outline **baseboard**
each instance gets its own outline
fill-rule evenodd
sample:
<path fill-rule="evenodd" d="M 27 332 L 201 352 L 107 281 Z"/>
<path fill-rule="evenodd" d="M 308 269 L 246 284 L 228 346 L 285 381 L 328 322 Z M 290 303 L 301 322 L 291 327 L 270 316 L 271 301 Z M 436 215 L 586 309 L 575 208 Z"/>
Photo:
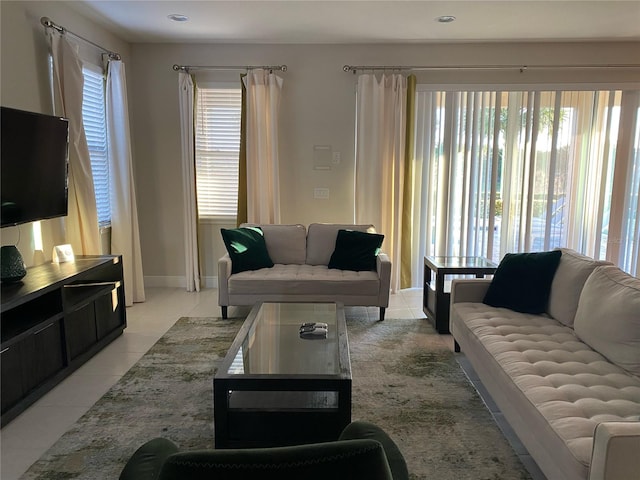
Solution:
<path fill-rule="evenodd" d="M 175 287 L 186 288 L 186 278 L 183 276 L 144 276 L 144 281 L 145 287 Z"/>
<path fill-rule="evenodd" d="M 145 276 L 144 281 L 145 287 L 155 288 L 153 287 L 186 288 L 186 277 L 182 276 Z M 202 278 L 202 288 L 218 288 L 218 276 L 206 276 Z"/>

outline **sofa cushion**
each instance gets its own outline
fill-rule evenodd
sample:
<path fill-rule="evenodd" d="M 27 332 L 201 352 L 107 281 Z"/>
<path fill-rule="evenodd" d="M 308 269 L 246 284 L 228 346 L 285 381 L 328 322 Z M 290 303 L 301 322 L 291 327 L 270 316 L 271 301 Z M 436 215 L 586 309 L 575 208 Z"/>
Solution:
<path fill-rule="evenodd" d="M 357 231 L 340 229 L 338 232 L 336 240 L 335 249 L 331 256 L 328 266 L 331 269 L 338 269 L 358 271 L 376 270 L 376 257 L 380 251 L 384 237 L 384 235 Z"/>
<path fill-rule="evenodd" d="M 369 296 L 378 294 L 380 287 L 380 281 L 376 272 L 370 271 L 359 272 L 346 270 L 334 270 L 322 265 L 300 265 L 294 264 L 288 265 L 276 264 L 273 268 L 242 272 L 229 278 L 229 294 L 234 295 L 280 295 L 284 294 L 295 295 L 350 295 Z"/>
<path fill-rule="evenodd" d="M 221 228 L 221 234 L 227 250 L 232 262 L 232 273 L 237 273 L 242 271 L 273 267 L 273 263 L 268 253 L 262 230 L 257 227 L 243 227 L 235 229 L 227 229 Z"/>
<path fill-rule="evenodd" d="M 557 443 L 559 439 L 581 464 L 588 467 L 591 456 L 594 429 L 602 421 L 634 421 L 640 410 L 640 378 L 631 375 L 580 340 L 574 330 L 549 317 L 515 312 L 507 309 L 490 307 L 481 303 L 454 303 L 451 308 L 456 338 L 468 354 L 482 360 L 481 368 L 491 383 L 496 382 L 512 393 L 508 398 L 509 406 L 527 427 L 527 434 L 561 451 Z M 487 360 L 485 350 L 491 356 Z M 512 382 L 505 382 L 507 376 Z"/>
<path fill-rule="evenodd" d="M 491 282 L 483 301 L 486 305 L 508 308 L 518 312 L 538 314 L 546 312 L 548 304 L 552 281 L 561 256 L 561 251 L 546 252 L 506 254 L 500 263 Z"/>
<path fill-rule="evenodd" d="M 328 265 L 334 250 L 338 232 L 341 229 L 346 229 L 363 232 L 376 233 L 374 225 L 335 224 L 314 223 L 308 226 L 307 235 L 307 242 L 306 263 L 310 265 Z"/>
<path fill-rule="evenodd" d="M 635 375 L 640 377 L 640 279 L 630 276 L 615 266 L 601 266 L 596 268 L 586 281 L 580 297 L 574 323 L 575 332 L 585 342 L 612 362 Z"/>
<path fill-rule="evenodd" d="M 306 230 L 304 226 L 300 224 L 289 225 L 269 224 L 242 224 L 241 227 L 250 226 L 256 226 L 261 228 L 263 232 L 266 245 L 271 260 L 276 264 L 301 264 L 305 263 L 306 255 Z"/>
<path fill-rule="evenodd" d="M 560 261 L 551 285 L 551 290 L 549 300 L 548 312 L 551 316 L 565 325 L 569 326 L 573 326 L 578 303 L 583 286 L 589 276 L 596 267 L 603 265 L 610 265 L 610 262 L 593 259 L 567 248 L 559 249 L 562 254 Z"/>

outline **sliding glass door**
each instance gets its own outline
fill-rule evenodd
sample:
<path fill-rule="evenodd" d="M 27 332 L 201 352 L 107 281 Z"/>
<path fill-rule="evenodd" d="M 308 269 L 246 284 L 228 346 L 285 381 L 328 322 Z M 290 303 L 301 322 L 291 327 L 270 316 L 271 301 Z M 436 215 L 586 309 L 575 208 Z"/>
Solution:
<path fill-rule="evenodd" d="M 511 91 L 444 91 L 418 86 L 416 97 L 415 159 L 412 168 L 412 216 L 416 220 L 412 238 L 412 283 L 419 286 L 423 255 L 480 255 L 498 261 L 508 252 L 539 251 L 565 246 L 596 258 L 607 258 L 633 274 L 638 275 L 638 245 L 639 241 L 638 194 L 640 174 L 638 111 L 638 92 L 549 90 Z"/>

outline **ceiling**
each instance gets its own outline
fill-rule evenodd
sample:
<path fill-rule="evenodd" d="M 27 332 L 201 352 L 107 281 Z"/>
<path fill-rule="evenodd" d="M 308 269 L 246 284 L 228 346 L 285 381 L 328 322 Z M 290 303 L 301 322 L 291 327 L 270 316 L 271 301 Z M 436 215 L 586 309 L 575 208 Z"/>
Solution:
<path fill-rule="evenodd" d="M 534 1 L 507 0 L 497 1 L 472 0 L 462 1 L 342 0 L 326 1 L 304 0 L 164 1 L 74 0 L 66 4 L 105 27 L 130 43 L 182 42 L 271 43 L 401 43 L 532 41 L 640 41 L 640 1 L 582 1 L 578 0 Z M 190 18 L 185 22 L 174 22 L 166 17 L 170 14 L 183 14 Z M 435 18 L 442 15 L 456 16 L 453 23 L 438 23 Z"/>

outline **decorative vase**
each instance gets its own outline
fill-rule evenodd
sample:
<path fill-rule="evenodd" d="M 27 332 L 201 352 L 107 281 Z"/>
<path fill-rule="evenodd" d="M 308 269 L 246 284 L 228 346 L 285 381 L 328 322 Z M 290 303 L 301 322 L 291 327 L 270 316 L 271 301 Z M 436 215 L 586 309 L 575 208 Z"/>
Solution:
<path fill-rule="evenodd" d="M 0 281 L 5 283 L 18 282 L 25 276 L 27 272 L 22 256 L 16 246 L 12 245 L 8 246 L 2 246 L 0 249 Z"/>

